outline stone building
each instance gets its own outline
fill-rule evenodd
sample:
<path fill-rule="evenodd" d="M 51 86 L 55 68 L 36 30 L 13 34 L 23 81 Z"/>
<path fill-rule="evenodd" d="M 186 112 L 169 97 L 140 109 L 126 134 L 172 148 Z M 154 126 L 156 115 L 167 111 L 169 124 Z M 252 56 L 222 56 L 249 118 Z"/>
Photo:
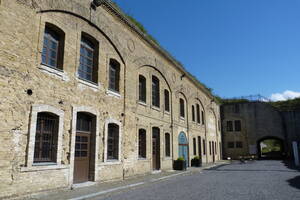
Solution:
<path fill-rule="evenodd" d="M 199 155 L 204 163 L 213 162 L 220 159 L 221 151 L 220 117 L 219 108 L 210 92 L 190 74 L 172 57 L 137 28 L 121 11 L 108 1 L 74 0 L 0 0 L 0 86 L 1 90 L 0 113 L 0 197 L 19 195 L 58 188 L 70 187 L 74 184 L 88 181 L 101 182 L 126 178 L 131 176 L 149 173 L 155 170 L 170 170 L 175 159 L 182 155 L 189 163 L 194 156 Z"/>
<path fill-rule="evenodd" d="M 230 157 L 237 160 L 241 156 L 246 156 L 253 155 L 258 158 L 262 157 L 261 146 L 264 141 L 271 139 L 278 141 L 281 147 L 281 158 L 288 157 L 292 158 L 293 154 L 292 145 L 294 141 L 300 144 L 300 113 L 298 109 L 282 111 L 273 106 L 269 103 L 256 101 L 250 102 L 228 103 L 221 106 L 222 129 L 223 151 L 224 158 Z"/>

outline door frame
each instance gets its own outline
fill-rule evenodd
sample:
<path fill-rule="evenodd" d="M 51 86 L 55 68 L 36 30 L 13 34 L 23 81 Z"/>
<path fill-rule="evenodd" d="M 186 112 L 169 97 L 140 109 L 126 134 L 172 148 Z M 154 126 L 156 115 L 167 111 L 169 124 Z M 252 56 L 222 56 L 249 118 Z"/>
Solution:
<path fill-rule="evenodd" d="M 69 188 L 70 186 L 71 188 L 74 183 L 74 171 L 75 151 L 75 146 L 76 134 L 77 114 L 81 112 L 87 113 L 93 115 L 95 120 L 95 128 L 94 132 L 95 136 L 95 146 L 94 159 L 93 180 L 90 181 L 99 181 L 99 173 L 97 169 L 98 158 L 100 142 L 100 137 L 97 133 L 101 132 L 99 130 L 99 113 L 97 109 L 95 108 L 83 106 L 73 106 L 72 109 L 72 117 L 71 136 L 70 141 L 71 139 L 70 152 L 70 159 L 69 180 Z"/>

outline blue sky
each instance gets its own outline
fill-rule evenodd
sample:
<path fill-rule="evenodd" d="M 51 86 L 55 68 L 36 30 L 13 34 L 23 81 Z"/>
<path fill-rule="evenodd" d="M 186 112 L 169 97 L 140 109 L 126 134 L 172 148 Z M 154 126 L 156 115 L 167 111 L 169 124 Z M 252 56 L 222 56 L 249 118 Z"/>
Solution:
<path fill-rule="evenodd" d="M 268 97 L 275 93 L 284 96 L 283 92 L 289 90 L 300 97 L 300 0 L 188 0 L 184 1 L 176 0 L 114 0 L 126 12 L 141 22 L 151 35 L 158 40 L 160 44 L 182 63 L 186 69 L 209 87 L 213 89 L 214 93 L 222 97 L 236 97 L 254 94 L 259 94 Z"/>

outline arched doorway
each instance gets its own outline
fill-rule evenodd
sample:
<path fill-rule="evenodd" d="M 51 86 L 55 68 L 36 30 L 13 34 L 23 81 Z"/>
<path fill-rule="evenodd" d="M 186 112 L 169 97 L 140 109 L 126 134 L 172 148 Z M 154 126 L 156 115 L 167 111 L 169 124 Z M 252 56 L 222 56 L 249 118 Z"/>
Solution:
<path fill-rule="evenodd" d="M 258 157 L 262 159 L 282 159 L 284 156 L 284 149 L 283 140 L 276 137 L 265 137 L 257 141 L 258 155 Z"/>
<path fill-rule="evenodd" d="M 189 166 L 188 151 L 188 142 L 186 136 L 184 132 L 181 132 L 178 137 L 179 150 L 178 151 L 178 157 L 183 157 L 186 162 L 186 166 L 188 167 Z"/>

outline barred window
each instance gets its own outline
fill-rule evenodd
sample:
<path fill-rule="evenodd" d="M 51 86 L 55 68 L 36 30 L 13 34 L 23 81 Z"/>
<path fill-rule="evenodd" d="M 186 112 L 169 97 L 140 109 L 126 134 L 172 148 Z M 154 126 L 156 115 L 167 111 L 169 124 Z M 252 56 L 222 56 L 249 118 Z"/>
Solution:
<path fill-rule="evenodd" d="M 59 69 L 63 70 L 63 61 L 65 33 L 60 29 L 52 24 L 46 23 L 44 35 L 43 47 L 42 54 L 42 64 L 46 65 L 53 68 Z"/>
<path fill-rule="evenodd" d="M 146 103 L 146 95 L 147 91 L 146 87 L 147 89 L 146 84 L 146 78 L 144 76 L 140 75 L 139 76 L 139 101 Z"/>
<path fill-rule="evenodd" d="M 169 91 L 168 90 L 164 90 L 164 94 L 165 104 L 165 111 L 170 112 L 170 98 Z"/>
<path fill-rule="evenodd" d="M 146 158 L 146 130 L 144 129 L 139 129 L 139 146 L 138 144 L 139 149 L 138 150 L 139 154 L 139 158 Z"/>
<path fill-rule="evenodd" d="M 160 107 L 160 85 L 159 80 L 156 76 L 152 76 L 152 105 L 158 107 Z"/>
<path fill-rule="evenodd" d="M 35 163 L 44 162 L 56 162 L 57 145 L 58 135 L 58 131 L 59 117 L 50 113 L 42 112 L 43 113 L 38 113 L 37 120 L 36 131 L 35 140 L 34 157 L 34 161 Z"/>
<path fill-rule="evenodd" d="M 180 117 L 184 118 L 185 116 L 185 104 L 183 99 L 181 97 L 180 99 L 180 103 L 179 101 L 180 105 Z"/>
<path fill-rule="evenodd" d="M 119 158 L 119 126 L 117 124 L 111 123 L 109 124 L 108 125 L 107 143 L 107 159 L 118 160 Z"/>
<path fill-rule="evenodd" d="M 120 91 L 120 63 L 113 59 L 110 59 L 109 68 L 109 89 L 111 90 L 119 93 Z"/>
<path fill-rule="evenodd" d="M 170 157 L 171 155 L 171 150 L 170 147 L 171 149 L 170 141 L 171 143 L 170 139 L 170 135 L 171 134 L 167 133 L 165 135 L 165 155 L 166 157 Z"/>
<path fill-rule="evenodd" d="M 83 34 L 81 39 L 80 54 L 80 62 L 78 70 L 78 74 L 79 78 L 92 82 L 96 83 L 98 80 L 98 42 L 90 36 L 86 35 L 88 34 Z"/>

